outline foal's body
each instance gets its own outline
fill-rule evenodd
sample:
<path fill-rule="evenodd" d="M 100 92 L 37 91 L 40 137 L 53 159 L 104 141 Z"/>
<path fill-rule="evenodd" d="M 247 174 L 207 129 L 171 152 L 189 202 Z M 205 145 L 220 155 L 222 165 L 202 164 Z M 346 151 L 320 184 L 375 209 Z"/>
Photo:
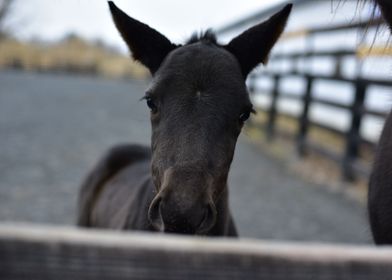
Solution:
<path fill-rule="evenodd" d="M 80 208 L 87 211 L 80 211 L 80 215 L 78 218 L 78 224 L 82 226 L 90 226 L 106 228 L 121 229 L 152 230 L 151 226 L 143 217 L 147 217 L 148 207 L 154 196 L 150 174 L 150 150 L 146 147 L 131 145 L 122 145 L 111 148 L 92 171 L 82 186 L 80 196 Z"/>

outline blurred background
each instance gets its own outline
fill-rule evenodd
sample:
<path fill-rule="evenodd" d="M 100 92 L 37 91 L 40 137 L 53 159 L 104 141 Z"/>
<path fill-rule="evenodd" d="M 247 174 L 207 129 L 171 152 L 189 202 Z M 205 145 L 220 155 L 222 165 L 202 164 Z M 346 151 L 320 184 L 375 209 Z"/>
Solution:
<path fill-rule="evenodd" d="M 380 13 L 370 1 L 293 0 L 294 8 L 284 34 L 270 56 L 269 63 L 254 70 L 247 81 L 252 100 L 258 112 L 248 123 L 239 139 L 229 179 L 231 208 L 241 236 L 265 239 L 353 243 L 371 243 L 366 210 L 366 189 L 375 147 L 386 115 L 392 106 L 392 52 L 389 31 L 380 21 Z M 139 99 L 143 96 L 150 77 L 147 69 L 130 59 L 126 48 L 112 22 L 106 1 L 72 0 L 0 0 L 0 221 L 75 224 L 78 188 L 85 175 L 108 148 L 119 143 L 134 142 L 149 145 L 150 129 L 148 108 Z M 266 19 L 285 4 L 285 0 L 227 2 L 223 1 L 119 1 L 115 4 L 130 15 L 152 26 L 176 43 L 183 43 L 193 32 L 213 28 L 222 44 L 247 28 Z"/>

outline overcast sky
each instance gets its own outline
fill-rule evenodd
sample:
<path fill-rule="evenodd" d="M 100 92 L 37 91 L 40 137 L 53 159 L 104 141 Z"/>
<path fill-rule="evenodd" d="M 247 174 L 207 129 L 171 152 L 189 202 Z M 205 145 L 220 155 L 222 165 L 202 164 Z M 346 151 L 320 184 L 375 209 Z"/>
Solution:
<path fill-rule="evenodd" d="M 62 37 L 67 33 L 74 32 L 90 39 L 100 38 L 116 46 L 124 46 L 111 20 L 106 0 L 16 0 L 10 20 L 10 24 L 18 37 L 23 38 L 37 38 L 47 40 L 55 40 Z M 205 30 L 210 27 L 215 28 L 219 27 L 234 20 L 256 12 L 264 8 L 283 2 L 285 0 L 243 0 L 239 1 L 211 0 L 195 0 L 191 1 L 179 0 L 115 0 L 116 5 L 133 17 L 148 24 L 163 33 L 173 41 L 178 43 L 182 42 L 195 31 Z"/>

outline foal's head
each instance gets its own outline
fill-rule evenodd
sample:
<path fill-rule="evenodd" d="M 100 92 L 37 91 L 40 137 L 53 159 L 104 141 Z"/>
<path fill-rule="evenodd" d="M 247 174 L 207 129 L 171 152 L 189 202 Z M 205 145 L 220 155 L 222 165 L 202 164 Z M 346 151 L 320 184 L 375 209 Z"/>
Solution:
<path fill-rule="evenodd" d="M 238 136 L 244 123 L 253 110 L 246 88 L 245 81 L 247 75 L 259 62 L 266 62 L 269 52 L 283 30 L 292 6 L 287 6 L 268 20 L 249 29 L 225 45 L 217 44 L 215 37 L 210 31 L 199 37 L 195 36 L 184 45 L 176 45 L 152 28 L 126 15 L 110 1 L 110 8 L 116 27 L 129 47 L 134 58 L 146 66 L 152 74 L 153 78 L 144 98 L 151 111 L 152 139 L 152 177 L 158 193 L 149 208 L 149 218 L 156 228 L 163 231 L 195 234 L 204 234 L 214 226 L 217 216 L 216 203 L 225 191 L 228 174 Z"/>

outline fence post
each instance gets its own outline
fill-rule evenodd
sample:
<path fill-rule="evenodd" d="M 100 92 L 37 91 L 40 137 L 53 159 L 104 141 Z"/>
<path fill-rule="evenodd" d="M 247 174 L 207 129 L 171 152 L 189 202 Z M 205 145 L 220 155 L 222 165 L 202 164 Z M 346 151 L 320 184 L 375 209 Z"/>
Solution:
<path fill-rule="evenodd" d="M 275 126 L 277 111 L 277 102 L 279 94 L 279 86 L 280 76 L 278 75 L 273 75 L 273 89 L 271 93 L 271 103 L 268 114 L 267 126 L 266 127 L 267 140 L 271 140 L 274 138 L 275 134 Z"/>
<path fill-rule="evenodd" d="M 366 91 L 366 85 L 363 79 L 359 78 L 356 83 L 356 87 L 354 99 L 351 108 L 352 119 L 350 128 L 346 135 L 346 148 L 345 155 L 343 161 L 343 176 L 345 180 L 352 181 L 355 179 L 355 173 L 353 169 L 353 164 L 358 156 L 361 139 L 360 133 L 360 129 L 364 107 L 364 102 Z"/>
<path fill-rule="evenodd" d="M 302 114 L 301 115 L 299 119 L 299 126 L 297 138 L 297 150 L 298 154 L 302 157 L 306 154 L 306 139 L 308 131 L 309 123 L 309 109 L 312 98 L 311 90 L 312 90 L 313 79 L 314 78 L 309 75 L 305 75 L 306 83 L 306 87 L 305 92 L 302 98 L 303 104 Z"/>

